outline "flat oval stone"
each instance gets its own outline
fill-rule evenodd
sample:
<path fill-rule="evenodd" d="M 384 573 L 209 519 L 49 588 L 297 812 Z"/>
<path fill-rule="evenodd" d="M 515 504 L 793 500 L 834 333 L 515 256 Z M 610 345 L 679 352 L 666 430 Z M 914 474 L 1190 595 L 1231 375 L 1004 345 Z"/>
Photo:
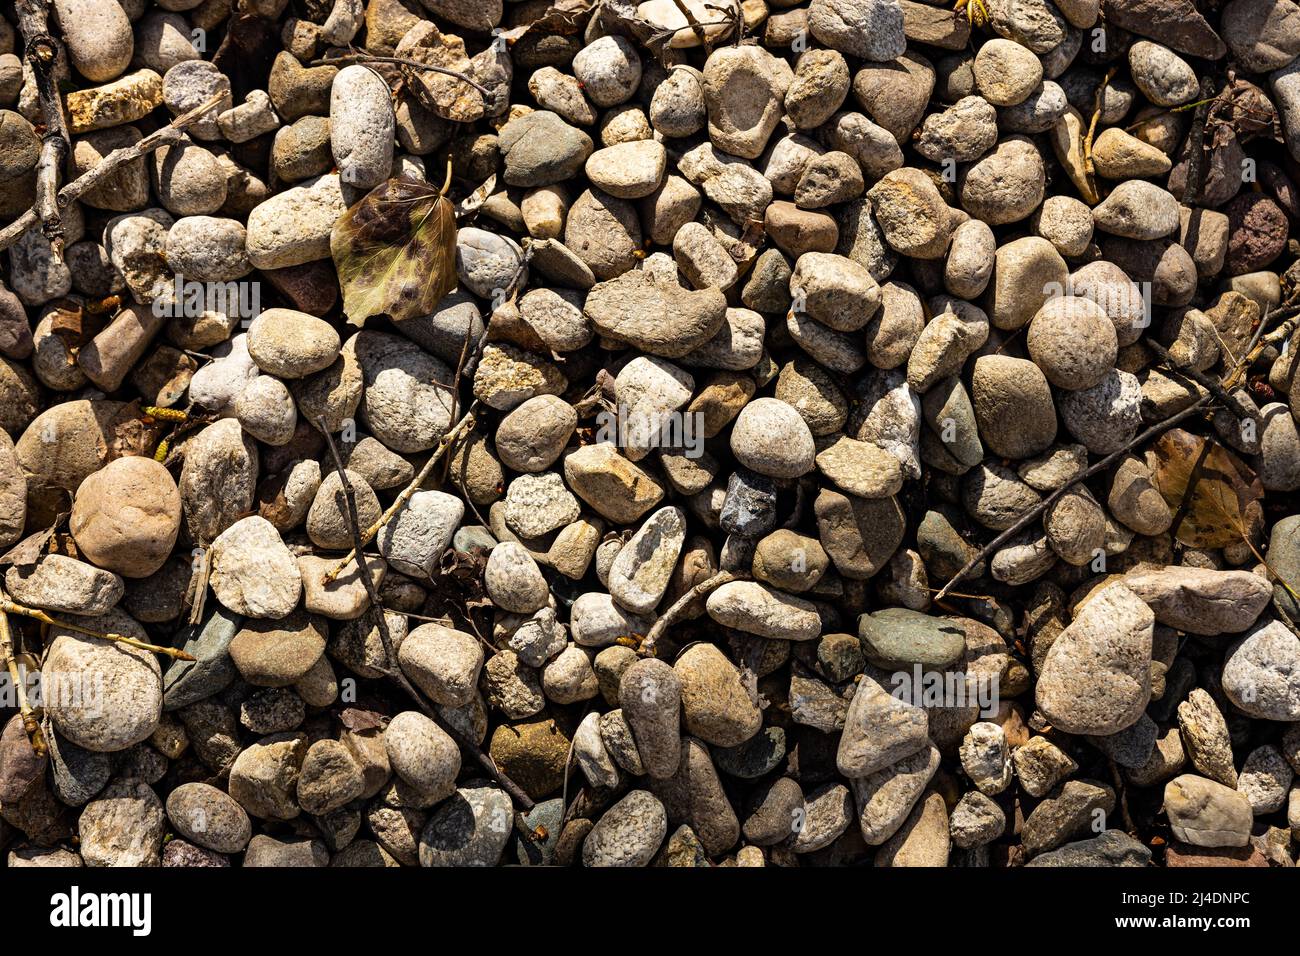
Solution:
<path fill-rule="evenodd" d="M 948 621 L 905 608 L 888 608 L 859 617 L 858 632 L 866 659 L 877 666 L 888 669 L 909 669 L 917 663 L 924 668 L 940 670 L 951 666 L 961 659 L 965 652 L 965 636 L 962 628 Z"/>

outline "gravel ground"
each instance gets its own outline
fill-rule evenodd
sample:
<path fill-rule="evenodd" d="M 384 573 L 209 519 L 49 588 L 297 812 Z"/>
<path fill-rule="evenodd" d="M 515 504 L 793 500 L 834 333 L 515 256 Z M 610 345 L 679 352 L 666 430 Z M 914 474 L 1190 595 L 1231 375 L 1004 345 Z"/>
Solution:
<path fill-rule="evenodd" d="M 969 0 L 958 9 L 907 0 L 559 0 L 164 0 L 24 0 L 0 14 L 0 700 L 0 859 L 9 866 L 1294 866 L 1300 817 L 1300 401 L 1292 389 L 1300 308 L 1300 6 L 1288 0 Z"/>

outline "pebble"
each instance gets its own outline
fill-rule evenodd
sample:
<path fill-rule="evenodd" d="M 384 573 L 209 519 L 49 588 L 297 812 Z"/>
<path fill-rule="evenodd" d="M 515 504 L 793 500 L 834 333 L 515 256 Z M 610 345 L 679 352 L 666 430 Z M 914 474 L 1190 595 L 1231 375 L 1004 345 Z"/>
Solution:
<path fill-rule="evenodd" d="M 171 474 L 156 462 L 145 458 L 129 457 L 115 460 L 83 481 L 77 493 L 69 520 L 69 527 L 80 552 L 93 563 L 109 571 L 131 578 L 148 577 L 160 569 L 172 551 L 181 524 L 181 498 Z"/>
<path fill-rule="evenodd" d="M 1300 720 L 1300 683 L 1293 675 L 1300 652 L 1300 641 L 1278 620 L 1259 625 L 1243 638 L 1230 646 L 1223 665 L 1222 686 L 1224 693 L 1235 706 L 1247 714 L 1261 719 L 1289 721 Z"/>
<path fill-rule="evenodd" d="M 723 853 L 734 845 L 740 834 L 740 824 L 723 790 L 715 768 L 704 744 L 692 737 L 682 738 L 680 760 L 672 776 L 661 778 L 652 776 L 649 782 L 652 792 L 664 805 L 670 824 L 685 824 L 695 832 L 706 853 L 711 856 Z"/>
<path fill-rule="evenodd" d="M 1089 388 L 1066 393 L 1060 397 L 1059 410 L 1070 434 L 1093 454 L 1105 455 L 1121 449 L 1136 433 L 1142 422 L 1142 390 L 1135 375 L 1119 370 L 1110 370 L 1099 383 Z"/>
<path fill-rule="evenodd" d="M 75 615 L 99 615 L 111 611 L 124 595 L 124 582 L 117 574 L 62 555 L 49 553 L 30 565 L 12 565 L 5 574 L 5 587 L 12 599 L 19 603 L 38 607 L 56 613 L 67 613 Z"/>
<path fill-rule="evenodd" d="M 609 569 L 607 581 L 610 593 L 616 602 L 631 613 L 645 615 L 652 612 L 663 597 L 685 540 L 685 515 L 679 508 L 669 507 L 654 512 L 621 550 Z"/>
<path fill-rule="evenodd" d="M 952 843 L 960 849 L 971 849 L 987 845 L 1002 835 L 1006 826 L 1005 815 L 999 805 L 979 790 L 965 793 L 953 809 L 948 822 Z"/>
<path fill-rule="evenodd" d="M 605 36 L 583 47 L 573 59 L 573 69 L 586 94 L 597 106 L 608 107 L 624 102 L 630 98 L 641 80 L 642 68 L 640 57 L 633 46 L 623 37 Z"/>
<path fill-rule="evenodd" d="M 526 614 L 534 612 L 546 604 L 548 593 L 547 585 L 535 560 L 521 545 L 513 542 L 503 542 L 494 548 L 489 556 L 484 575 L 485 588 L 496 605 L 508 611 Z"/>
<path fill-rule="evenodd" d="M 635 662 L 624 671 L 619 682 L 618 699 L 624 717 L 633 734 L 637 752 L 650 778 L 667 778 L 676 773 L 681 759 L 680 712 L 682 684 L 674 669 L 663 662 L 655 659 L 643 659 Z"/>
<path fill-rule="evenodd" d="M 740 672 L 717 648 L 707 644 L 698 644 L 691 648 L 676 661 L 674 668 L 680 682 L 686 732 L 714 746 L 731 747 L 744 743 L 757 733 L 762 723 L 761 712 L 743 684 Z"/>
<path fill-rule="evenodd" d="M 1280 810 L 1286 801 L 1294 773 L 1291 767 L 1277 748 L 1271 745 L 1263 745 L 1253 750 L 1247 755 L 1237 782 L 1237 789 L 1246 795 L 1256 816 L 1266 815 Z"/>
<path fill-rule="evenodd" d="M 735 581 L 723 585 L 712 592 L 706 600 L 706 608 L 710 617 L 719 624 L 762 637 L 795 641 L 810 640 L 819 635 L 821 624 L 814 605 L 800 598 L 787 595 L 756 582 Z"/>
<path fill-rule="evenodd" d="M 426 623 L 410 631 L 399 647 L 398 662 L 404 674 L 437 704 L 460 708 L 473 700 L 478 678 L 484 660 L 481 646 L 471 635 L 434 623 Z"/>
<path fill-rule="evenodd" d="M 247 342 L 249 355 L 261 371 L 279 378 L 299 379 L 330 367 L 340 354 L 340 336 L 330 325 L 317 317 L 291 309 L 272 308 L 264 311 L 249 325 Z"/>
<path fill-rule="evenodd" d="M 160 865 L 166 822 L 163 806 L 151 787 L 139 779 L 124 776 L 110 783 L 99 797 L 86 805 L 78 819 L 79 851 L 86 865 L 104 867 L 154 867 Z"/>
<path fill-rule="evenodd" d="M 1096 228 L 1108 233 L 1132 239 L 1154 240 L 1175 232 L 1179 229 L 1178 203 L 1171 193 L 1143 180 L 1131 179 L 1119 184 L 1104 201 L 1093 209 L 1093 220 Z"/>
<path fill-rule="evenodd" d="M 603 814 L 582 844 L 583 865 L 590 867 L 621 866 L 647 866 L 654 857 L 667 833 L 668 820 L 664 805 L 650 792 L 643 790 L 633 790 Z"/>
<path fill-rule="evenodd" d="M 455 779 L 461 767 L 460 752 L 454 740 L 425 715 L 415 711 L 405 711 L 393 717 L 383 735 L 384 746 L 390 767 L 410 788 L 406 793 L 419 795 L 417 803 L 423 806 L 431 806 L 455 792 Z"/>
<path fill-rule="evenodd" d="M 1105 866 L 1124 867 L 1145 867 L 1150 864 L 1151 851 L 1122 830 L 1107 830 L 1099 836 L 1066 844 L 1058 849 L 1038 855 L 1028 862 L 1026 866 L 1053 867 Z"/>
<path fill-rule="evenodd" d="M 52 6 L 54 15 L 61 30 L 71 64 L 82 76 L 94 83 L 103 83 L 114 79 L 123 73 L 130 63 L 134 47 L 131 23 L 121 5 L 93 0 L 61 0 Z"/>
<path fill-rule="evenodd" d="M 1182 774 L 1165 785 L 1164 807 L 1175 837 L 1194 846 L 1213 847 L 1245 846 L 1249 841 L 1253 818 L 1251 804 L 1245 795 L 1213 781 L 1191 774 Z"/>
<path fill-rule="evenodd" d="M 1040 369 L 1031 362 L 1007 356 L 992 355 L 976 358 L 971 384 L 971 396 L 980 436 L 985 445 L 998 455 L 1013 459 L 1028 458 L 1048 448 L 1056 437 L 1056 414 L 1047 380 Z"/>
<path fill-rule="evenodd" d="M 975 83 L 983 99 L 988 103 L 998 107 L 1014 106 L 1024 101 L 1039 84 L 1042 78 L 1042 65 L 1029 49 L 1017 42 L 995 37 L 981 45 L 975 57 L 973 69 Z"/>
<path fill-rule="evenodd" d="M 1267 579 L 1246 571 L 1218 571 L 1199 568 L 1170 568 L 1126 576 L 1124 584 L 1147 604 L 1155 614 L 1157 622 L 1188 633 L 1207 635 L 1243 632 L 1250 628 L 1271 599 L 1272 589 Z"/>
<path fill-rule="evenodd" d="M 326 583 L 325 576 L 339 564 L 338 559 L 306 555 L 297 559 L 299 573 L 302 581 L 304 606 L 309 613 L 316 614 L 335 620 L 353 620 L 364 614 L 370 606 L 370 600 L 355 560 L 350 560 L 336 579 Z M 388 565 L 381 559 L 367 557 L 366 563 L 376 587 L 381 586 Z"/>
<path fill-rule="evenodd" d="M 612 196 L 623 199 L 637 199 L 650 195 L 659 187 L 665 174 L 667 156 L 663 146 L 652 140 L 638 140 L 621 143 L 595 151 L 586 159 L 585 172 L 594 185 Z"/>
<path fill-rule="evenodd" d="M 1030 854 L 1056 849 L 1073 836 L 1105 819 L 1115 808 L 1115 795 L 1109 786 L 1087 780 L 1069 780 L 1036 806 L 1024 823 L 1024 846 Z"/>
<path fill-rule="evenodd" d="M 73 91 L 66 98 L 69 132 L 77 134 L 136 122 L 163 104 L 164 90 L 162 77 L 152 70 L 143 69 L 129 73 L 96 87 Z"/>
<path fill-rule="evenodd" d="M 1123 730 L 1138 719 L 1150 698 L 1150 661 L 1154 614 L 1136 595 L 1121 584 L 1113 584 L 1092 597 L 1068 627 L 1054 640 L 1040 671 L 1036 694 L 1037 705 L 1055 726 L 1068 733 L 1083 733 L 1103 736 Z"/>
<path fill-rule="evenodd" d="M 181 785 L 169 794 L 166 801 L 166 816 L 181 836 L 200 846 L 218 853 L 238 853 L 243 851 L 251 837 L 251 824 L 247 813 L 234 799 L 216 787 L 205 783 L 194 782 Z"/>
<path fill-rule="evenodd" d="M 1128 57 L 1134 82 L 1146 97 L 1157 106 L 1174 107 L 1193 101 L 1197 98 L 1199 87 L 1196 75 L 1191 66 L 1166 47 L 1146 40 L 1139 40 L 1129 48 Z"/>
<path fill-rule="evenodd" d="M 358 63 L 342 68 L 334 78 L 330 94 L 330 139 L 333 158 L 342 182 L 362 189 L 376 186 L 386 178 L 392 166 L 395 123 L 388 84 L 373 70 Z"/>
<path fill-rule="evenodd" d="M 1066 296 L 1050 299 L 1036 314 L 1029 326 L 1026 344 L 1033 361 L 1041 368 L 1051 384 L 1067 390 L 1087 389 L 1097 385 L 1114 366 L 1118 347 L 1115 327 L 1101 307 L 1088 299 Z"/>
<path fill-rule="evenodd" d="M 929 746 L 928 719 L 924 710 L 890 694 L 872 678 L 866 676 L 859 683 L 846 715 L 843 732 L 837 749 L 836 764 L 841 773 L 851 779 L 867 776 L 889 768 Z"/>
<path fill-rule="evenodd" d="M 902 9 L 898 0 L 815 0 L 808 12 L 808 29 L 817 40 L 842 53 L 871 61 L 886 62 L 902 55 L 907 47 Z"/>
<path fill-rule="evenodd" d="M 512 186 L 533 187 L 563 182 L 577 173 L 593 150 L 592 140 L 586 133 L 566 123 L 556 114 L 547 110 L 539 110 L 511 120 L 500 130 L 499 147 L 505 163 L 504 180 Z"/>
<path fill-rule="evenodd" d="M 56 626 L 41 669 L 42 686 L 46 688 L 46 711 L 59 733 L 73 744 L 94 752 L 118 752 L 149 738 L 158 725 L 162 708 L 162 691 L 159 680 L 160 668 L 152 654 L 137 648 L 84 636 Z M 127 635 L 141 642 L 149 639 L 142 626 L 118 610 L 84 621 L 87 628 Z"/>
<path fill-rule="evenodd" d="M 230 656 L 243 679 L 256 686 L 281 687 L 295 684 L 311 671 L 325 649 L 326 635 L 323 621 L 300 611 L 295 611 L 274 621 L 245 620 L 229 645 Z"/>
<path fill-rule="evenodd" d="M 888 768 L 865 776 L 851 779 L 852 788 L 862 836 L 868 845 L 878 846 L 886 842 L 901 828 L 929 782 L 939 768 L 939 752 L 932 745 Z"/>
<path fill-rule="evenodd" d="M 932 181 L 918 170 L 905 167 L 888 173 L 866 192 L 888 246 L 900 254 L 923 259 L 934 259 L 943 256 L 950 240 L 953 224 L 948 207 Z"/>
<path fill-rule="evenodd" d="M 746 841 L 757 846 L 770 846 L 792 836 L 792 829 L 804 819 L 804 796 L 798 784 L 789 777 L 779 777 L 758 793 L 755 798 L 756 806 L 750 816 L 743 822 L 742 831 Z"/>
<path fill-rule="evenodd" d="M 734 422 L 730 440 L 731 449 L 741 463 L 755 472 L 775 478 L 795 478 L 814 469 L 816 449 L 810 430 L 796 410 L 782 401 L 772 398 L 758 398 L 746 405 Z"/>
<path fill-rule="evenodd" d="M 485 785 L 475 786 L 467 785 L 459 788 L 431 814 L 419 837 L 419 860 L 421 866 L 494 866 L 500 858 L 512 831 L 512 809 L 510 799 L 504 791 Z"/>

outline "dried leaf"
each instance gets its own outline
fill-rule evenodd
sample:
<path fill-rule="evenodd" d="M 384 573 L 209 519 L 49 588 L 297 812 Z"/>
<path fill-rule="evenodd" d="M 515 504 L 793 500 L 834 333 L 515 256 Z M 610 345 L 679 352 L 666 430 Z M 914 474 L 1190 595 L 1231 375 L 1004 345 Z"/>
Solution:
<path fill-rule="evenodd" d="M 74 305 L 66 307 L 60 306 L 51 312 L 51 331 L 61 336 L 66 336 L 79 341 L 82 335 L 82 310 Z"/>
<path fill-rule="evenodd" d="M 54 525 L 26 537 L 11 548 L 0 559 L 0 566 L 12 565 L 18 567 L 27 567 L 35 564 L 46 552 L 46 547 L 55 530 Z"/>
<path fill-rule="evenodd" d="M 496 183 L 496 176 L 494 173 L 469 195 L 462 199 L 457 208 L 457 218 L 463 218 L 469 216 L 477 212 L 494 190 Z"/>
<path fill-rule="evenodd" d="M 139 400 L 134 400 L 123 405 L 102 423 L 102 433 L 97 438 L 97 448 L 101 460 L 106 463 L 120 457 L 152 457 L 164 430 L 164 423 L 144 417 Z"/>
<path fill-rule="evenodd" d="M 350 730 L 354 732 L 363 732 L 382 728 L 384 717 L 378 713 L 358 708 L 348 708 L 343 710 L 339 717 L 341 723 Z"/>
<path fill-rule="evenodd" d="M 403 177 L 381 183 L 337 220 L 331 234 L 331 251 L 344 295 L 344 310 L 352 324 L 363 327 L 369 317 L 387 313 L 395 322 L 428 314 L 443 297 L 457 287 L 455 262 L 456 236 L 455 211 L 452 203 L 431 185 Z"/>
<path fill-rule="evenodd" d="M 540 39 L 550 36 L 573 36 L 582 32 L 593 8 L 592 4 L 584 0 L 558 0 L 543 13 L 537 20 L 501 32 L 508 42 L 516 42 L 525 38 Z"/>
<path fill-rule="evenodd" d="M 1263 496 L 1263 486 L 1253 472 L 1236 456 L 1221 446 L 1181 429 L 1174 429 L 1161 436 L 1152 449 L 1154 483 L 1175 514 L 1182 512 L 1182 517 L 1174 531 L 1178 540 L 1191 547 L 1218 548 L 1244 539 Z"/>

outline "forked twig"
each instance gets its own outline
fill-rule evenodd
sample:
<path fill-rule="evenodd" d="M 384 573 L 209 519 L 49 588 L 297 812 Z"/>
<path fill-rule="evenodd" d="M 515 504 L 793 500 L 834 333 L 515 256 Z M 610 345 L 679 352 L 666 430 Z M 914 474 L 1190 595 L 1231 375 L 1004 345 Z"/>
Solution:
<path fill-rule="evenodd" d="M 33 709 L 27 697 L 25 683 L 18 669 L 16 654 L 7 613 L 0 609 L 0 655 L 16 694 L 21 719 L 33 751 L 39 755 L 43 755 L 49 751 Z"/>
<path fill-rule="evenodd" d="M 182 660 L 193 661 L 194 657 L 179 649 L 159 646 L 124 635 L 112 632 L 99 632 L 55 618 L 41 610 L 20 605 L 0 596 L 0 611 L 27 617 L 51 626 L 69 630 L 99 639 L 124 644 L 146 651 Z"/>
<path fill-rule="evenodd" d="M 1068 491 L 1077 484 L 1103 471 L 1134 448 L 1143 444 L 1199 411 L 1212 400 L 1214 395 L 1207 393 L 1187 408 L 1146 429 L 1115 452 L 1111 453 L 1059 488 L 1019 518 L 1015 523 L 995 537 L 964 565 L 935 595 L 934 602 L 940 601 L 978 565 L 985 560 L 1007 541 L 1038 518 Z"/>
<path fill-rule="evenodd" d="M 326 57 L 313 61 L 312 65 L 334 65 L 340 63 L 382 63 L 405 66 L 415 69 L 425 70 L 454 78 L 472 87 L 485 99 L 491 97 L 491 91 L 465 74 L 437 65 L 425 63 L 418 60 L 402 57 L 372 54 L 362 49 L 350 46 L 350 53 L 332 57 Z"/>
<path fill-rule="evenodd" d="M 179 116 L 168 125 L 150 134 L 130 146 L 114 150 L 94 167 L 59 190 L 57 196 L 57 207 L 63 209 L 123 166 L 164 146 L 173 145 L 180 141 L 183 131 L 222 101 L 222 94 L 216 94 L 199 106 Z M 34 206 L 0 231 L 0 251 L 8 248 L 16 242 L 32 227 L 43 221 L 38 208 Z"/>
<path fill-rule="evenodd" d="M 667 609 L 654 623 L 639 647 L 639 652 L 642 656 L 654 657 L 657 642 L 663 635 L 690 607 L 694 602 L 706 596 L 723 585 L 734 581 L 745 580 L 747 576 L 734 572 L 722 571 L 693 586 Z"/>
<path fill-rule="evenodd" d="M 500 770 L 490 756 L 441 717 L 437 712 L 411 684 L 397 662 L 393 650 L 392 639 L 370 568 L 364 556 L 354 490 L 348 477 L 333 434 L 327 429 L 323 418 L 317 418 L 318 426 L 324 435 L 340 479 L 356 553 L 358 573 L 370 599 L 370 612 L 375 615 L 377 628 L 385 656 L 384 673 L 396 682 L 416 704 L 424 714 L 436 723 L 466 750 L 472 753 L 480 764 L 525 813 L 534 806 L 533 801 L 518 785 Z"/>
<path fill-rule="evenodd" d="M 24 54 L 35 82 L 44 130 L 42 145 L 36 169 L 35 203 L 31 211 L 35 220 L 42 223 L 44 233 L 51 246 L 56 261 L 61 261 L 65 234 L 57 198 L 60 174 L 71 149 L 62 96 L 57 87 L 55 72 L 63 49 L 60 40 L 50 33 L 49 17 L 51 10 L 51 0 L 16 0 L 16 10 L 24 43 Z"/>
<path fill-rule="evenodd" d="M 458 438 L 472 430 L 475 424 L 474 412 L 478 404 L 476 400 L 457 423 L 440 440 L 423 467 L 383 513 L 377 521 L 359 534 L 357 543 L 340 561 L 324 575 L 324 584 L 332 583 L 343 571 L 407 503 L 413 494 L 421 488 L 443 455 Z M 332 438 L 326 431 L 327 439 Z"/>

